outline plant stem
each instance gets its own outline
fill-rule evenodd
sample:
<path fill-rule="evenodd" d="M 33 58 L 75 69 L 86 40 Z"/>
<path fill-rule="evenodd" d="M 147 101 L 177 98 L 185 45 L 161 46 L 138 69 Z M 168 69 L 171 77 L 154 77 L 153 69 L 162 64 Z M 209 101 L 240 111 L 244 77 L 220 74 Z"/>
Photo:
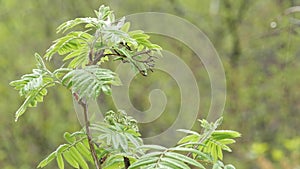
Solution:
<path fill-rule="evenodd" d="M 130 165 L 130 162 L 129 158 L 125 157 L 123 157 L 124 161 L 124 163 L 125 169 L 128 169 Z"/>
<path fill-rule="evenodd" d="M 83 107 L 84 117 L 85 124 L 87 139 L 88 139 L 88 143 L 90 148 L 90 151 L 94 161 L 96 168 L 97 169 L 101 169 L 101 166 L 96 153 L 93 142 L 91 136 L 90 129 L 89 131 L 89 127 L 90 123 L 89 125 L 88 114 L 88 106 L 86 102 L 82 101 L 82 99 L 81 99 L 77 102 Z"/>

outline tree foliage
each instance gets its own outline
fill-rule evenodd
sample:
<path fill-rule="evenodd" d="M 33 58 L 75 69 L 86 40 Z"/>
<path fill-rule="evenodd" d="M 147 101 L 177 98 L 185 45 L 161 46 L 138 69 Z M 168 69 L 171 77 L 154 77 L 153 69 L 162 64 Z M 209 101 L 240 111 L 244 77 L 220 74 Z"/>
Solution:
<path fill-rule="evenodd" d="M 132 68 L 147 77 L 147 71 L 152 71 L 154 61 L 160 53 L 161 47 L 149 41 L 150 36 L 139 30 L 129 31 L 130 23 L 125 22 L 125 18 L 115 19 L 113 12 L 106 6 L 101 6 L 98 11 L 95 11 L 96 17 L 78 18 L 63 23 L 57 29 L 58 33 L 67 33 L 53 43 L 45 53 L 44 58 L 50 60 L 57 55 L 61 56 L 64 63 L 61 68 L 51 71 L 47 68 L 41 56 L 36 54 L 37 69 L 33 69 L 33 73 L 23 75 L 20 80 L 11 81 L 10 85 L 14 87 L 25 100 L 16 113 L 16 120 L 23 115 L 28 107 L 35 107 L 38 102 L 42 102 L 44 97 L 47 93 L 47 88 L 56 85 L 61 85 L 70 90 L 75 100 L 83 109 L 84 113 L 85 127 L 77 132 L 72 133 L 65 132 L 64 137 L 67 143 L 61 145 L 38 165 L 39 169 L 45 167 L 52 161 L 56 160 L 58 167 L 63 169 L 67 163 L 74 168 L 88 169 L 93 163 L 97 169 L 102 168 L 174 168 L 188 169 L 193 166 L 204 169 L 206 165 L 211 165 L 215 168 L 235 168 L 231 165 L 224 165 L 222 161 L 223 157 L 222 150 L 231 151 L 228 145 L 234 143 L 234 138 L 241 137 L 238 132 L 227 130 L 216 130 L 221 123 L 222 118 L 211 124 L 205 120 L 199 120 L 204 131 L 200 134 L 196 131 L 180 129 L 188 135 L 181 139 L 176 146 L 168 148 L 158 145 L 144 145 L 137 125 L 137 121 L 122 111 L 107 111 L 103 123 L 90 124 L 87 107 L 90 99 L 96 99 L 101 92 L 111 95 L 111 85 L 121 85 L 118 75 L 111 70 L 102 67 L 103 63 L 113 60 L 131 64 Z M 72 30 L 80 25 L 84 25 L 84 30 Z"/>

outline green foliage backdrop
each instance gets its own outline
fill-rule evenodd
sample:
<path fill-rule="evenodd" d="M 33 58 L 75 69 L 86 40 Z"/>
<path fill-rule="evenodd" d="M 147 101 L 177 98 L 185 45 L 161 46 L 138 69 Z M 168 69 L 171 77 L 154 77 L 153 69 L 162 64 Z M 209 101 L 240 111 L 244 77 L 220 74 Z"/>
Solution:
<path fill-rule="evenodd" d="M 138 1 L 134 0 L 120 1 L 116 0 L 108 1 L 89 0 L 85 1 L 75 0 L 30 1 L 0 0 L 0 68 L 1 72 L 0 95 L 0 132 L 0 168 L 9 169 L 28 169 L 35 168 L 40 160 L 45 158 L 41 155 L 49 154 L 59 144 L 63 143 L 62 136 L 64 131 L 74 132 L 80 128 L 74 112 L 70 94 L 62 89 L 58 92 L 51 92 L 46 96 L 47 104 L 39 105 L 38 108 L 33 109 L 17 123 L 14 122 L 14 113 L 22 101 L 14 90 L 8 86 L 9 82 L 20 77 L 23 73 L 33 68 L 35 63 L 33 58 L 34 52 L 43 53 L 53 39 L 56 39 L 55 28 L 64 21 L 72 18 L 92 15 L 92 9 L 96 9 L 102 4 L 110 5 L 118 17 L 137 12 L 154 11 L 171 13 L 187 19 L 206 33 L 216 48 L 225 67 L 228 88 L 223 127 L 241 132 L 243 136 L 233 148 L 233 153 L 226 159 L 232 163 L 238 168 L 260 168 L 264 169 L 281 168 L 291 169 L 299 167 L 300 137 L 296 135 L 299 131 L 300 91 L 299 84 L 300 78 L 298 74 L 300 70 L 299 51 L 298 45 L 300 41 L 299 29 L 295 23 L 298 14 L 285 14 L 286 9 L 300 4 L 298 0 L 263 0 L 205 0 L 201 1 L 195 0 Z M 153 36 L 155 43 L 159 43 L 165 49 L 172 51 L 183 58 L 191 68 L 197 78 L 201 95 L 209 95 L 209 83 L 207 75 L 203 66 L 194 62 L 196 56 L 186 47 L 171 39 Z M 180 101 L 177 87 L 167 87 L 166 94 L 169 100 L 166 110 L 175 111 Z M 140 96 L 138 90 L 131 90 L 134 105 L 144 110 L 149 106 L 147 96 Z M 201 97 L 201 110 L 200 114 L 203 118 L 209 107 L 209 100 Z M 170 81 L 169 77 L 164 74 L 160 75 L 153 74 L 155 81 Z M 151 82 L 146 82 L 139 78 L 135 81 L 146 84 L 138 86 L 150 86 Z M 167 126 L 172 120 L 171 114 L 167 114 L 168 123 L 163 124 Z"/>

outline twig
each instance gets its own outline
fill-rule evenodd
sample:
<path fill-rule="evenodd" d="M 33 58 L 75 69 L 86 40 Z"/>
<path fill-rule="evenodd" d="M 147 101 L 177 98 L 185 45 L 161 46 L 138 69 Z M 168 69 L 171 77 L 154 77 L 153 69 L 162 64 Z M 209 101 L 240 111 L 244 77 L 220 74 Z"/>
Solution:
<path fill-rule="evenodd" d="M 124 156 L 123 158 L 124 162 L 125 169 L 128 169 L 130 165 L 130 161 L 129 158 L 128 158 Z"/>
<path fill-rule="evenodd" d="M 89 128 L 90 122 L 89 124 L 88 115 L 88 106 L 86 102 L 85 102 L 81 99 L 79 99 L 77 94 L 75 93 L 73 94 L 75 98 L 82 107 L 83 108 L 84 116 L 85 125 L 86 133 L 88 141 L 89 147 L 90 147 L 90 151 L 92 155 L 96 168 L 97 169 L 101 169 L 101 165 L 100 164 L 95 150 L 93 140 L 92 142 L 91 134 Z"/>
<path fill-rule="evenodd" d="M 105 56 L 106 55 L 102 55 L 104 54 L 104 49 L 99 50 L 101 51 L 96 52 L 96 54 L 95 58 L 91 63 L 91 65 L 94 65 L 98 63 L 101 59 L 101 58 Z"/>

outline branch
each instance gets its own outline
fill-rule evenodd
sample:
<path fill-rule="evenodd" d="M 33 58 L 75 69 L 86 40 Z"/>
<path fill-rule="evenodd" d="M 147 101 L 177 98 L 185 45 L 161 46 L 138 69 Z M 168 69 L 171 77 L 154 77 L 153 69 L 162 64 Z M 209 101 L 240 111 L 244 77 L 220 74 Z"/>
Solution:
<path fill-rule="evenodd" d="M 97 169 L 101 169 L 101 165 L 100 164 L 95 150 L 93 140 L 92 142 L 91 134 L 89 128 L 90 123 L 89 125 L 88 114 L 88 107 L 87 103 L 82 100 L 83 99 L 78 99 L 78 95 L 75 93 L 73 94 L 75 98 L 82 107 L 83 108 L 84 116 L 85 125 L 86 133 L 88 141 L 89 147 L 90 147 L 90 151 L 92 155 L 96 168 Z"/>
<path fill-rule="evenodd" d="M 95 55 L 95 59 L 89 64 L 92 65 L 96 65 L 101 59 L 101 58 L 105 56 L 104 54 L 103 56 L 104 52 L 105 49 L 100 49 L 102 50 L 97 51 Z"/>
<path fill-rule="evenodd" d="M 123 54 L 121 54 L 115 50 L 113 50 L 114 52 L 115 53 L 105 54 L 99 58 L 101 59 L 101 57 L 110 56 L 118 56 L 124 58 L 122 61 L 124 63 L 129 62 L 133 64 L 135 68 L 137 68 L 140 73 L 144 76 L 147 76 L 146 72 L 139 67 L 136 62 L 138 62 L 146 65 L 150 71 L 154 71 L 150 68 L 154 67 L 154 58 L 158 58 L 150 54 L 151 52 L 151 50 L 148 50 L 137 52 L 133 55 L 131 57 L 133 61 L 127 60 L 126 61 L 127 56 Z M 142 60 L 137 59 L 136 57 L 145 54 L 149 56 L 146 59 Z"/>
<path fill-rule="evenodd" d="M 128 169 L 130 165 L 130 161 L 129 158 L 125 157 L 123 157 L 125 169 Z"/>

